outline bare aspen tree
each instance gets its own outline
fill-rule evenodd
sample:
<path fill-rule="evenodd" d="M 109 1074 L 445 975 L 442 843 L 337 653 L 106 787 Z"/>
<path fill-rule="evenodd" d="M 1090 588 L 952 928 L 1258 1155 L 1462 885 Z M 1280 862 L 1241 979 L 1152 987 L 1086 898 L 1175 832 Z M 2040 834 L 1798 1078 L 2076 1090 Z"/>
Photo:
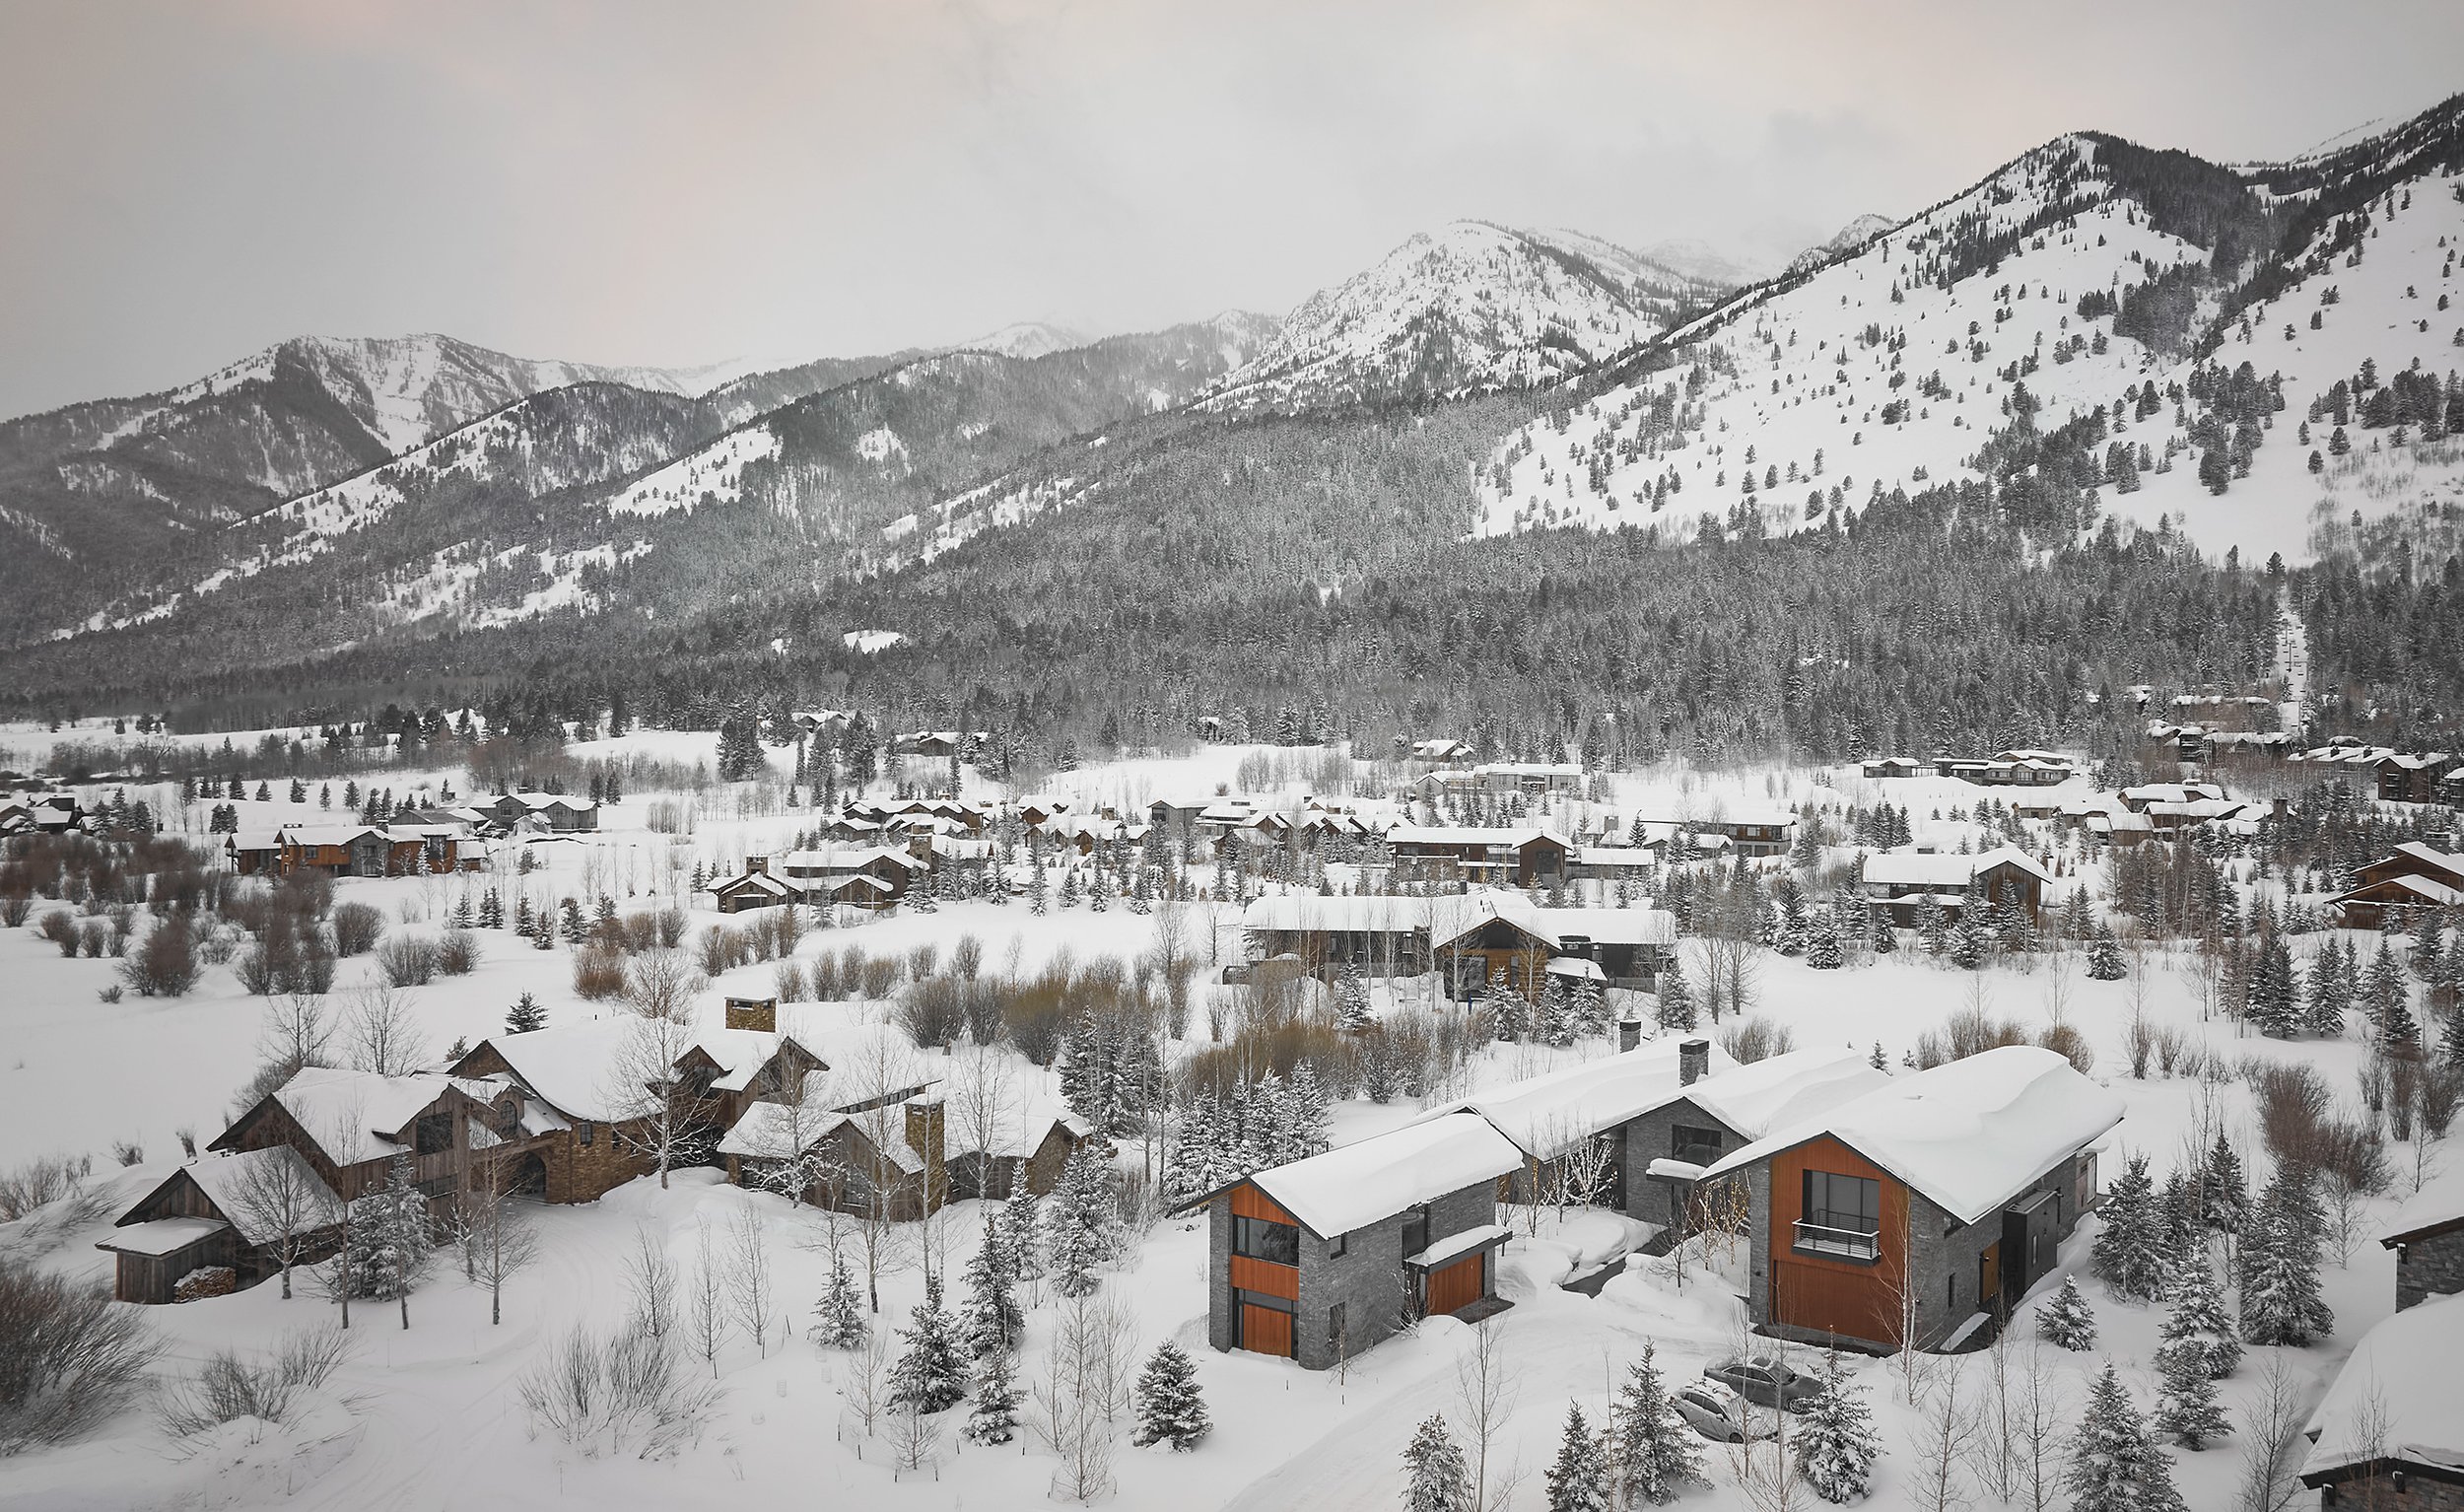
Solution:
<path fill-rule="evenodd" d="M 1020 1101 L 1016 1064 L 1008 1053 L 989 1047 L 975 1048 L 954 1058 L 947 1083 L 945 1110 L 949 1147 L 978 1157 L 978 1196 L 989 1198 L 996 1150 L 1004 1144 Z"/>
<path fill-rule="evenodd" d="M 714 1244 L 707 1220 L 698 1226 L 696 1268 L 685 1295 L 685 1326 L 696 1352 L 709 1364 L 715 1380 L 718 1375 L 717 1360 L 730 1330 L 730 1284 L 721 1254 Z"/>
<path fill-rule="evenodd" d="M 281 1299 L 293 1299 L 293 1269 L 322 1233 L 338 1220 L 340 1205 L 331 1190 L 295 1150 L 281 1146 L 240 1155 L 229 1190 L 239 1227 L 273 1252 L 280 1266 Z"/>
<path fill-rule="evenodd" d="M 841 1375 L 841 1392 L 863 1436 L 871 1436 L 891 1408 L 889 1369 L 891 1361 L 889 1342 L 884 1331 L 874 1330 L 851 1355 Z"/>
<path fill-rule="evenodd" d="M 2028 1512 L 2051 1512 L 2059 1486 L 2069 1426 L 2069 1403 L 2047 1361 L 2044 1345 L 2031 1341 L 2026 1344 L 2020 1371 L 2016 1440 L 2024 1477 Z"/>
<path fill-rule="evenodd" d="M 689 1022 L 694 999 L 708 985 L 708 978 L 682 949 L 661 948 L 635 957 L 626 965 L 624 997 L 637 1013 L 649 1019 Z"/>
<path fill-rule="evenodd" d="M 1906 1483 L 1913 1505 L 1925 1512 L 1958 1512 L 1975 1499 L 1966 1467 L 1974 1450 L 1977 1434 L 1976 1413 L 1962 1391 L 1964 1356 L 1943 1356 L 1921 1403 L 1921 1417 L 1908 1433 L 1913 1462 Z"/>
<path fill-rule="evenodd" d="M 655 1339 L 665 1339 L 676 1326 L 678 1277 L 663 1235 L 645 1224 L 636 1228 L 634 1245 L 624 1253 L 622 1261 L 625 1284 L 631 1299 L 631 1321 L 634 1327 Z"/>
<path fill-rule="evenodd" d="M 267 999 L 258 1042 L 259 1054 L 267 1065 L 281 1067 L 284 1079 L 306 1067 L 327 1065 L 334 1032 L 321 997 L 306 993 L 294 993 Z"/>
<path fill-rule="evenodd" d="M 346 1029 L 352 1068 L 386 1076 L 404 1076 L 417 1069 L 427 1057 L 427 1045 L 411 1014 L 409 995 L 398 989 L 373 981 L 356 991 Z"/>
<path fill-rule="evenodd" d="M 508 1187 L 509 1175 L 502 1160 L 483 1162 L 457 1200 L 457 1229 L 468 1272 L 490 1295 L 492 1327 L 502 1323 L 502 1291 L 507 1280 L 532 1264 L 538 1257 L 538 1240 L 525 1208 L 514 1201 Z"/>
<path fill-rule="evenodd" d="M 1091 1296 L 1068 1299 L 1058 1316 L 1043 1377 L 1036 1383 L 1037 1430 L 1061 1463 L 1050 1487 L 1055 1498 L 1085 1503 L 1105 1494 L 1113 1485 L 1112 1467 L 1114 1404 L 1128 1371 L 1120 1359 L 1126 1326 L 1120 1310 L 1109 1298 Z"/>
<path fill-rule="evenodd" d="M 1519 1385 L 1505 1354 L 1500 1332 L 1482 1326 L 1474 1329 L 1471 1346 L 1457 1364 L 1456 1397 L 1460 1428 L 1470 1450 L 1472 1485 L 1466 1512 L 1497 1512 L 1508 1505 L 1522 1478 L 1518 1464 L 1496 1463 L 1504 1430 L 1519 1397 Z"/>
<path fill-rule="evenodd" d="M 2304 1402 L 2304 1383 L 2281 1350 L 2267 1350 L 2253 1391 L 2244 1396 L 2244 1433 L 2234 1504 L 2237 1512 L 2288 1512 L 2303 1489 L 2293 1472 L 2308 1414 Z"/>
<path fill-rule="evenodd" d="M 700 1100 L 691 1094 L 675 1067 L 695 1039 L 689 1025 L 665 1016 L 644 1016 L 632 1021 L 609 1066 L 609 1085 L 602 1090 L 616 1115 L 607 1132 L 625 1150 L 653 1163 L 662 1191 L 668 1187 L 670 1169 L 699 1153 L 711 1134 Z"/>
<path fill-rule="evenodd" d="M 731 1232 L 733 1256 L 728 1274 L 729 1290 L 738 1320 L 757 1344 L 757 1351 L 766 1359 L 767 1318 L 775 1297 L 767 1240 L 767 1226 L 758 1210 L 748 1206 L 737 1213 Z"/>

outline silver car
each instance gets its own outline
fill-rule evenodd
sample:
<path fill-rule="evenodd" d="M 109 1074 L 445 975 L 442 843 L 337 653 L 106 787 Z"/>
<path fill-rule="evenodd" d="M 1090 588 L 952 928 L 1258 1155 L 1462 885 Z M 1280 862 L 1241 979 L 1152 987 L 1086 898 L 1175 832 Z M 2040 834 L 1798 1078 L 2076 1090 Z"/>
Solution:
<path fill-rule="evenodd" d="M 1676 1394 L 1675 1404 L 1678 1411 L 1696 1431 L 1715 1441 L 1735 1443 L 1773 1436 L 1774 1430 L 1767 1413 L 1758 1414 L 1741 1394 L 1716 1380 L 1702 1379 L 1688 1383 Z"/>

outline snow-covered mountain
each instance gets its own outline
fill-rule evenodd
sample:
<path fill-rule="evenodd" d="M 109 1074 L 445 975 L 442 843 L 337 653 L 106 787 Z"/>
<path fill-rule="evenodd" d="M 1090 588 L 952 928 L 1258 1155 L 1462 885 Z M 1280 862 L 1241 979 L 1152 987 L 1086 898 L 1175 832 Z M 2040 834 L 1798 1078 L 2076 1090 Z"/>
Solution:
<path fill-rule="evenodd" d="M 1573 372 L 1659 335 L 1690 305 L 1707 303 L 1716 290 L 1626 249 L 1579 233 L 1520 231 L 1469 219 L 1411 238 L 1366 270 L 1313 296 L 1288 315 L 1274 340 L 1203 399 L 1215 409 L 1290 408 L 1531 385 Z"/>
<path fill-rule="evenodd" d="M 1044 322 L 1029 321 L 1014 323 L 977 337 L 952 344 L 952 350 L 978 351 L 1022 358 L 1035 358 L 1085 344 L 1089 338 L 1068 329 Z"/>
<path fill-rule="evenodd" d="M 1787 271 L 1794 273 L 1807 271 L 1842 253 L 1861 246 L 1896 226 L 1897 222 L 1888 217 L 1870 213 L 1857 217 L 1831 238 L 1807 249 L 1792 260 Z"/>
<path fill-rule="evenodd" d="M 1841 248 L 1672 334 L 1644 371 L 1504 440 L 1480 486 L 1478 534 L 1553 525 L 1657 528 L 1669 536 L 1775 534 L 1821 524 L 1886 491 L 1992 477 L 2002 509 L 2049 529 L 2093 525 L 2093 519 L 2029 518 L 2029 500 L 2049 468 L 2097 486 L 2104 511 L 2185 526 L 2207 549 L 2305 555 L 2320 502 L 2332 517 L 2386 514 L 2388 496 L 2455 498 L 2453 447 L 2423 449 L 2421 432 L 2347 433 L 2353 455 L 2311 469 L 2310 402 L 2358 381 L 2366 359 L 2382 387 L 2416 366 L 2434 376 L 2463 363 L 2456 315 L 2438 309 L 2464 231 L 2451 102 L 2409 150 L 2380 137 L 2343 150 L 2331 168 L 2307 162 L 2248 174 L 2097 135 L 2070 135 L 2024 155 L 1967 190 L 1853 247 L 1870 227 L 1851 226 Z M 1989 451 L 1983 443 L 2019 409 L 2032 419 L 2028 437 Z M 2326 196 L 2350 205 L 2305 234 Z"/>
<path fill-rule="evenodd" d="M 1640 249 L 1640 255 L 1658 265 L 1673 270 L 1701 284 L 1728 289 L 1740 288 L 1769 278 L 1781 270 L 1778 264 L 1741 255 L 1697 239 L 1674 239 L 1656 241 Z"/>

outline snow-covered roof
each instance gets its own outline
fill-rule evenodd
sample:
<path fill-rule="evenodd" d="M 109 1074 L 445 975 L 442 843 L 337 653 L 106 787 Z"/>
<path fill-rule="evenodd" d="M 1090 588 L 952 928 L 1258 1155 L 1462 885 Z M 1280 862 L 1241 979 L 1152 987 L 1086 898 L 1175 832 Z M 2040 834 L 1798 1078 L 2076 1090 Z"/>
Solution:
<path fill-rule="evenodd" d="M 981 1152 L 1002 1158 L 1028 1158 L 1035 1154 L 1056 1125 L 1065 1128 L 1074 1138 L 1084 1139 L 1093 1134 L 1093 1126 L 1061 1103 L 1037 1090 L 1007 1101 L 994 1114 L 992 1128 L 980 1142 L 971 1119 L 953 1113 L 945 1125 L 945 1156 L 977 1153 L 978 1142 L 990 1146 Z"/>
<path fill-rule="evenodd" d="M 1464 826 L 1429 826 L 1405 824 L 1396 826 L 1386 837 L 1391 846 L 1419 845 L 1449 847 L 1484 846 L 1493 848 L 1518 849 L 1542 839 L 1566 847 L 1569 842 L 1542 826 L 1489 827 Z"/>
<path fill-rule="evenodd" d="M 1813 1048 L 1782 1053 L 1702 1078 L 1683 1091 L 1687 1098 L 1746 1139 L 1759 1139 L 1781 1125 L 1814 1118 L 1883 1085 L 1891 1079 L 1851 1049 Z"/>
<path fill-rule="evenodd" d="M 708 890 L 714 893 L 724 891 L 765 893 L 777 897 L 793 896 L 797 891 L 786 882 L 762 872 L 752 872 L 719 880 L 710 884 Z"/>
<path fill-rule="evenodd" d="M 2305 1478 L 2370 1460 L 2395 1460 L 2464 1472 L 2464 1417 L 2456 1404 L 2456 1361 L 2464 1356 L 2464 1295 L 2425 1302 L 2384 1319 L 2361 1337 L 2303 1430 L 2314 1440 L 2300 1471 Z"/>
<path fill-rule="evenodd" d="M 1416 929 L 1428 922 L 1432 912 L 1428 900 L 1395 895 L 1263 895 L 1243 910 L 1242 928 L 1259 931 L 1334 931 L 1402 932 Z"/>
<path fill-rule="evenodd" d="M 2388 1247 L 2427 1231 L 2464 1222 L 2464 1165 L 2455 1165 L 2431 1178 L 2400 1205 L 2385 1227 L 2382 1243 Z"/>
<path fill-rule="evenodd" d="M 786 1043 L 796 1043 L 810 1054 L 812 1049 L 793 1036 L 765 1030 L 720 1027 L 697 1029 L 692 1044 L 720 1065 L 721 1073 L 712 1084 L 716 1090 L 742 1091 Z"/>
<path fill-rule="evenodd" d="M 1910 850 L 1871 853 L 1865 859 L 1862 879 L 1868 885 L 1918 886 L 1938 890 L 1961 890 L 1977 874 L 2008 862 L 2046 883 L 2051 876 L 2031 858 L 2015 847 L 2005 846 L 1970 855 Z"/>
<path fill-rule="evenodd" d="M 493 1036 L 487 1042 L 512 1069 L 515 1079 L 555 1111 L 569 1118 L 601 1122 L 621 1121 L 639 1112 L 630 1104 L 635 1091 L 623 1083 L 618 1071 L 632 1056 L 635 1038 L 646 1021 L 628 1015 L 546 1027 L 523 1033 Z"/>
<path fill-rule="evenodd" d="M 1468 1112 L 1482 1118 L 1532 1159 L 1551 1160 L 1596 1134 L 1676 1100 L 1737 1068 L 1737 1063 L 1719 1046 L 1710 1046 L 1710 1074 L 1689 1086 L 1680 1083 L 1679 1040 L 1665 1038 L 1644 1043 L 1633 1050 L 1484 1090 L 1440 1106 L 1415 1122 L 1424 1123 Z"/>
<path fill-rule="evenodd" d="M 778 859 L 777 864 L 783 868 L 820 872 L 855 871 L 882 859 L 888 859 L 910 870 L 926 870 L 926 863 L 907 850 L 883 846 L 858 848 L 832 848 L 793 851 Z"/>
<path fill-rule="evenodd" d="M 896 1107 L 869 1115 L 821 1110 L 809 1100 L 800 1108 L 768 1101 L 752 1103 L 717 1143 L 718 1152 L 755 1159 L 785 1159 L 809 1150 L 841 1130 L 852 1127 L 873 1143 L 884 1157 L 906 1174 L 920 1174 L 927 1164 L 924 1156 L 906 1140 L 904 1112 Z"/>
<path fill-rule="evenodd" d="M 1606 975 L 1598 963 L 1582 957 L 1568 956 L 1551 959 L 1545 967 L 1546 974 L 1576 979 L 1606 982 Z"/>
<path fill-rule="evenodd" d="M 285 825 L 280 828 L 280 842 L 305 847 L 347 847 L 366 835 L 384 840 L 384 832 L 376 826 L 361 824 L 325 824 L 321 825 Z"/>
<path fill-rule="evenodd" d="M 389 1138 L 449 1090 L 458 1090 L 482 1102 L 496 1095 L 497 1087 L 475 1080 L 429 1074 L 390 1076 L 349 1069 L 310 1067 L 297 1073 L 272 1095 L 298 1126 L 335 1165 L 349 1165 L 404 1153 L 408 1147 Z"/>
<path fill-rule="evenodd" d="M 827 1069 L 808 1078 L 805 1093 L 808 1104 L 839 1109 L 931 1086 L 941 1081 L 943 1061 L 925 1056 L 904 1029 L 894 1024 L 871 1023 L 822 1030 L 798 1030 L 796 1040 L 821 1061 Z"/>
<path fill-rule="evenodd" d="M 155 1257 L 169 1255 L 224 1230 L 229 1226 L 220 1220 L 175 1216 L 155 1219 L 114 1227 L 96 1247 L 113 1252 Z"/>
<path fill-rule="evenodd" d="M 1576 857 L 1577 863 L 1589 866 L 1628 866 L 1649 867 L 1657 864 L 1658 859 L 1648 847 L 1618 845 L 1614 846 L 1589 846 L 1581 848 Z"/>
<path fill-rule="evenodd" d="M 1557 947 L 1569 939 L 1585 939 L 1597 944 L 1627 945 L 1670 945 L 1677 938 L 1675 915 L 1663 910 L 1640 908 L 1546 908 L 1516 892 L 1492 889 L 1465 895 L 1460 911 L 1453 915 L 1451 931 L 1442 945 L 1496 918 Z"/>
<path fill-rule="evenodd" d="M 1894 1079 L 1861 1096 L 1787 1126 L 1717 1162 L 1708 1175 L 1730 1174 L 1815 1137 L 1832 1136 L 1934 1202 L 1963 1223 L 1979 1220 L 2118 1124 L 2125 1110 L 2121 1098 L 2078 1072 L 2064 1056 L 2036 1047 L 2011 1045 Z"/>
<path fill-rule="evenodd" d="M 2444 907 L 2464 906 L 2464 890 L 2427 877 L 2412 875 L 2403 875 L 2384 879 L 2357 892 L 2392 889 L 2411 894 L 2427 903 Z M 2357 893 L 2339 894 L 2339 899 L 2354 897 Z"/>
<path fill-rule="evenodd" d="M 282 1237 L 264 1226 L 246 1197 L 250 1187 L 264 1177 L 270 1166 L 292 1167 L 285 1179 L 298 1181 L 313 1204 L 338 1211 L 340 1201 L 305 1157 L 287 1144 L 256 1149 L 208 1155 L 181 1168 L 228 1219 L 242 1239 L 251 1244 L 269 1243 Z"/>
<path fill-rule="evenodd" d="M 2449 853 L 2422 842 L 2406 842 L 2396 846 L 2390 859 L 2397 856 L 2405 857 L 2442 870 L 2464 873 L 2464 855 Z"/>
<path fill-rule="evenodd" d="M 1345 1234 L 1446 1195 L 1497 1179 L 1523 1165 L 1523 1153 L 1483 1118 L 1467 1112 L 1420 1121 L 1307 1159 L 1256 1173 L 1249 1180 L 1321 1238 Z"/>
<path fill-rule="evenodd" d="M 1511 1237 L 1511 1229 L 1505 1225 L 1493 1222 L 1455 1232 L 1440 1238 L 1422 1250 L 1403 1257 L 1403 1265 L 1426 1270 L 1438 1269 L 1466 1255 L 1503 1243 Z"/>

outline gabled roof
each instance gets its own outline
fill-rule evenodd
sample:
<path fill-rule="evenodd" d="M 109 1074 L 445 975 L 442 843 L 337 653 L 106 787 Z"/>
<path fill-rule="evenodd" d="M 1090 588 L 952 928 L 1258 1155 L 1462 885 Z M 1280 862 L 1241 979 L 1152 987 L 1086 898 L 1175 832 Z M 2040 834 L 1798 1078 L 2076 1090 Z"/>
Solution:
<path fill-rule="evenodd" d="M 2456 1408 L 2456 1361 L 2464 1356 L 2464 1295 L 2431 1300 L 2397 1313 L 2374 1326 L 2359 1341 L 2303 1429 L 2313 1442 L 2300 1471 L 2305 1483 L 2315 1485 L 2338 1471 L 2370 1462 L 2398 1462 L 2464 1473 L 2464 1415 Z"/>
<path fill-rule="evenodd" d="M 1550 1160 L 1594 1135 L 1670 1103 L 1716 1078 L 1716 1074 L 1687 1086 L 1680 1083 L 1679 1041 L 1660 1038 L 1625 1052 L 1474 1093 L 1431 1111 L 1415 1124 L 1469 1112 L 1484 1120 L 1514 1144 L 1520 1153 L 1539 1160 Z M 1714 1073 L 1732 1072 L 1738 1064 L 1716 1045 L 1709 1050 Z"/>
<path fill-rule="evenodd" d="M 2389 1249 L 2410 1240 L 2464 1225 L 2464 1165 L 2451 1167 L 2424 1184 L 2392 1216 L 2380 1243 Z"/>
<path fill-rule="evenodd" d="M 1408 1125 L 1304 1160 L 1255 1173 L 1248 1180 L 1319 1237 L 1346 1234 L 1462 1189 L 1488 1183 L 1523 1166 L 1523 1153 L 1482 1117 L 1459 1113 Z"/>
<path fill-rule="evenodd" d="M 1406 824 L 1397 826 L 1385 836 L 1391 846 L 1421 845 L 1452 847 L 1485 846 L 1495 848 L 1519 849 L 1534 842 L 1544 841 L 1571 849 L 1571 843 L 1543 826 L 1489 827 L 1458 826 L 1427 826 Z"/>
<path fill-rule="evenodd" d="M 1243 911 L 1242 928 L 1257 931 L 1335 931 L 1406 932 L 1424 926 L 1432 916 L 1429 900 L 1396 895 L 1322 895 L 1304 893 L 1279 896 L 1269 895 L 1257 898 Z"/>
<path fill-rule="evenodd" d="M 1707 1076 L 1684 1089 L 1683 1095 L 1745 1139 L 1760 1139 L 1782 1125 L 1816 1117 L 1845 1102 L 1885 1085 L 1891 1079 L 1853 1050 L 1814 1048 L 1783 1053 Z"/>
<path fill-rule="evenodd" d="M 1004 1103 L 996 1112 L 992 1126 L 981 1138 L 965 1118 L 951 1117 L 945 1127 L 945 1157 L 976 1153 L 979 1141 L 987 1147 L 981 1152 L 998 1158 L 1027 1158 L 1035 1155 L 1056 1126 L 1065 1130 L 1073 1139 L 1085 1139 L 1094 1133 L 1094 1126 L 1060 1102 L 1038 1091 Z"/>
<path fill-rule="evenodd" d="M 339 1212 L 340 1199 L 298 1151 L 285 1144 L 257 1149 L 207 1155 L 183 1167 L 164 1184 L 184 1176 L 193 1182 L 245 1242 L 253 1245 L 271 1243 L 282 1236 L 266 1228 L 246 1195 L 252 1183 L 261 1179 L 268 1166 L 290 1167 L 284 1179 L 300 1181 L 312 1205 Z"/>
<path fill-rule="evenodd" d="M 786 1159 L 806 1152 L 841 1130 L 851 1128 L 876 1145 L 882 1155 L 905 1174 L 914 1175 L 925 1169 L 925 1157 L 907 1142 L 903 1132 L 904 1120 L 896 1117 L 867 1124 L 841 1112 L 816 1113 L 773 1102 L 758 1102 L 750 1105 L 717 1144 L 718 1152 L 755 1159 Z"/>
<path fill-rule="evenodd" d="M 347 1069 L 311 1067 L 301 1070 L 270 1096 L 333 1165 L 346 1166 L 407 1152 L 408 1146 L 392 1138 L 438 1100 L 455 1091 L 485 1103 L 500 1089 L 483 1081 L 433 1074 L 391 1076 Z M 231 1135 L 229 1131 L 211 1146 L 220 1149 Z"/>
<path fill-rule="evenodd" d="M 1554 947 L 1561 948 L 1569 939 L 1582 938 L 1596 944 L 1626 945 L 1670 945 L 1677 938 L 1675 915 L 1662 910 L 1639 908 L 1547 908 L 1530 901 L 1520 893 L 1491 889 L 1466 895 L 1459 910 L 1441 922 L 1452 931 L 1434 943 L 1442 947 L 1493 920 L 1501 920 Z"/>
<path fill-rule="evenodd" d="M 1867 884 L 1925 887 L 1930 889 L 1957 891 L 1982 872 L 2007 864 L 2015 865 L 2042 882 L 2050 882 L 2051 876 L 2031 858 L 2015 847 L 2005 846 L 1973 855 L 1908 850 L 1871 853 L 1865 858 L 1862 879 Z"/>
<path fill-rule="evenodd" d="M 2031 1046 L 2000 1047 L 1924 1071 L 1907 1074 L 1813 1117 L 1797 1121 L 1713 1164 L 1707 1178 L 1737 1172 L 1816 1137 L 1834 1137 L 1965 1223 L 1981 1219 L 2117 1125 L 2124 1114 L 2121 1098 L 2078 1072 L 2062 1055 Z"/>

